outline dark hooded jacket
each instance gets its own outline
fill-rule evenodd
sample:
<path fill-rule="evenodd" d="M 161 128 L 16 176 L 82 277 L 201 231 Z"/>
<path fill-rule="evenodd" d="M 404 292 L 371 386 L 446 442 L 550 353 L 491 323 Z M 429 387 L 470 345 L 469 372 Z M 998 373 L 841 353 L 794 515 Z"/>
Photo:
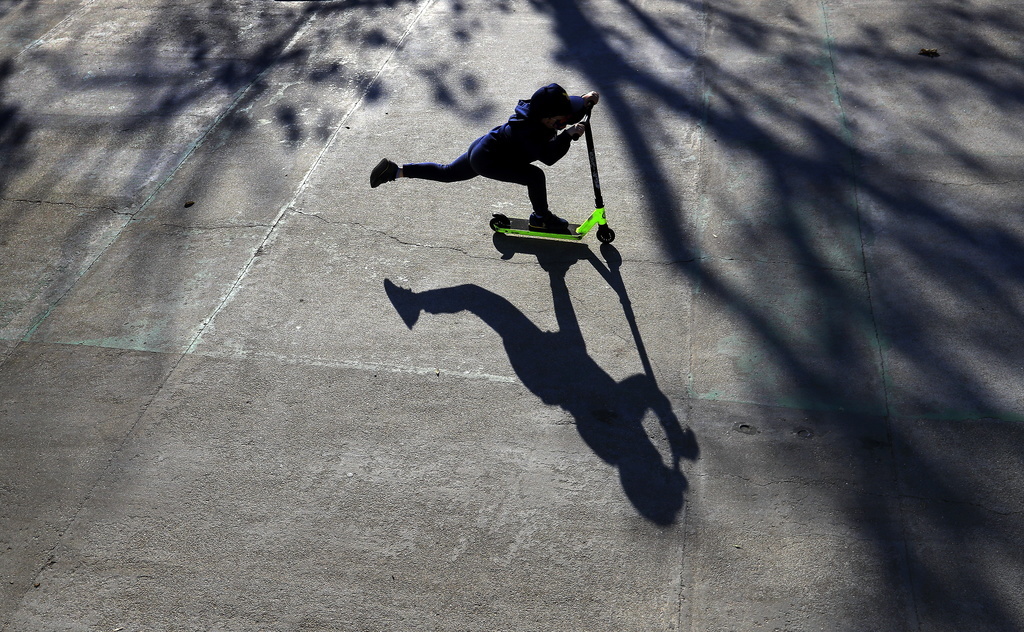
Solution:
<path fill-rule="evenodd" d="M 494 128 L 480 140 L 482 149 L 495 158 L 512 163 L 531 163 L 538 160 L 549 166 L 553 165 L 567 153 L 573 138 L 566 132 L 559 133 L 555 130 L 546 127 L 538 116 L 531 116 L 529 100 L 520 100 L 513 114 L 506 123 Z M 570 116 L 569 124 L 580 122 L 585 112 L 581 111 Z"/>

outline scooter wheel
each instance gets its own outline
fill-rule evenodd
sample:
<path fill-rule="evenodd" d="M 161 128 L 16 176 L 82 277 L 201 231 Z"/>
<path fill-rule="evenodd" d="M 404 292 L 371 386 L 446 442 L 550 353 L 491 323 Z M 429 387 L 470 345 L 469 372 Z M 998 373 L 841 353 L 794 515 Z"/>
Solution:
<path fill-rule="evenodd" d="M 603 243 L 610 243 L 614 240 L 615 236 L 614 231 L 606 225 L 602 225 L 598 228 L 596 236 L 598 240 Z"/>
<path fill-rule="evenodd" d="M 495 231 L 502 229 L 509 228 L 511 224 L 509 219 L 505 216 L 501 214 L 494 214 L 492 218 L 489 223 L 490 228 Z"/>

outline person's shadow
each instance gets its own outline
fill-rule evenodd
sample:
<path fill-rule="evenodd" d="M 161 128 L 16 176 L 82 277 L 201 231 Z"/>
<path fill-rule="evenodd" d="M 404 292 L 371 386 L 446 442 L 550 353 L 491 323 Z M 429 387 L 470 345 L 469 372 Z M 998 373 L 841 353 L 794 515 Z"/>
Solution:
<path fill-rule="evenodd" d="M 517 254 L 533 254 L 549 274 L 558 331 L 542 331 L 508 300 L 484 288 L 470 284 L 418 292 L 402 288 L 385 278 L 384 288 L 395 309 L 411 330 L 422 312 L 434 314 L 468 311 L 476 315 L 501 336 L 508 358 L 519 380 L 546 404 L 559 406 L 571 414 L 581 437 L 595 453 L 618 470 L 623 491 L 640 514 L 660 526 L 673 523 L 683 505 L 683 494 L 688 485 L 680 467 L 680 460 L 697 458 L 698 447 L 691 430 L 682 428 L 667 397 L 657 387 L 619 270 L 621 258 L 609 243 L 601 247 L 607 266 L 585 245 L 527 240 L 495 235 L 495 244 L 506 260 Z M 588 355 L 565 281 L 566 272 L 576 261 L 588 260 L 620 297 L 645 371 L 617 382 Z M 667 465 L 641 423 L 649 409 L 655 414 L 664 432 L 671 456 Z"/>

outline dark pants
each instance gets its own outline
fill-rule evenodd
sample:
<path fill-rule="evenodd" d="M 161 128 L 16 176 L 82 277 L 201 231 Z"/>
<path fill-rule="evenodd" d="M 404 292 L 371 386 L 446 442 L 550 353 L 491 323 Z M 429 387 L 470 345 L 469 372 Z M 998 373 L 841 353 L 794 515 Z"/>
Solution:
<path fill-rule="evenodd" d="M 548 210 L 545 177 L 543 170 L 533 164 L 509 161 L 488 150 L 483 142 L 486 137 L 482 137 L 473 143 L 465 153 L 447 165 L 432 163 L 413 163 L 402 166 L 404 177 L 423 179 L 449 183 L 467 180 L 479 176 L 526 186 L 534 212 L 545 214 Z"/>

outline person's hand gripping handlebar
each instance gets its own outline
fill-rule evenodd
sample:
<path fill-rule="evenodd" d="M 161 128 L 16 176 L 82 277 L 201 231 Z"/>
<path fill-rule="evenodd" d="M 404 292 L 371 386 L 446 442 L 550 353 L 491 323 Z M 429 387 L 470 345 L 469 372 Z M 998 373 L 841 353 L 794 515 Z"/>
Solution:
<path fill-rule="evenodd" d="M 600 96 L 595 90 L 581 96 L 585 102 L 586 112 L 585 116 L 589 117 L 591 109 L 599 102 Z M 567 132 L 573 140 L 577 140 L 585 134 L 585 124 L 581 122 L 573 125 L 566 129 Z"/>

